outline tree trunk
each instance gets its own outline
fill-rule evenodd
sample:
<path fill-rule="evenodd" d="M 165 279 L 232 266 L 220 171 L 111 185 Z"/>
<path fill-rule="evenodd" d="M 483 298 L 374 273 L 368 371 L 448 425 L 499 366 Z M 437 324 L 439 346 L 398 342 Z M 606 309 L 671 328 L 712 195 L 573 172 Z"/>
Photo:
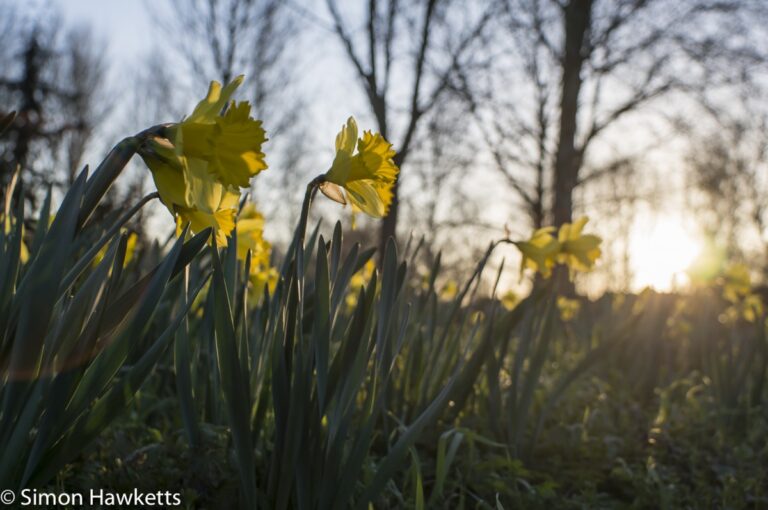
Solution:
<path fill-rule="evenodd" d="M 380 231 L 379 252 L 379 256 L 383 261 L 384 249 L 386 246 L 387 240 L 391 237 L 396 240 L 396 229 L 398 218 L 399 201 L 398 198 L 399 178 L 398 178 L 393 188 L 393 195 L 392 200 L 388 214 L 383 219 Z"/>
<path fill-rule="evenodd" d="M 576 138 L 580 91 L 582 84 L 581 72 L 586 58 L 585 42 L 590 26 L 593 0 L 571 0 L 564 9 L 564 27 L 565 33 L 562 66 L 559 136 L 555 162 L 553 220 L 556 226 L 572 221 L 573 194 L 582 160 L 581 149 L 576 147 Z"/>
<path fill-rule="evenodd" d="M 397 241 L 396 229 L 398 220 L 399 204 L 399 193 L 400 175 L 398 175 L 392 190 L 393 195 L 388 213 L 383 219 L 380 229 L 380 234 L 378 256 L 380 264 L 383 262 L 384 253 L 387 241 L 390 237 Z M 404 159 L 404 154 L 397 153 L 394 158 L 394 162 L 400 169 Z"/>

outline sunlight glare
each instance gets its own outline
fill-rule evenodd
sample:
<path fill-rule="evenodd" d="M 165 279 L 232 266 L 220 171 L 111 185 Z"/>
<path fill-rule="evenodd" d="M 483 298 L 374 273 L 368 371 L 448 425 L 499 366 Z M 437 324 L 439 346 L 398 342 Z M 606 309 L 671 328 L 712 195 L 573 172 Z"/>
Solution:
<path fill-rule="evenodd" d="M 633 284 L 638 290 L 649 286 L 658 291 L 668 291 L 686 284 L 689 280 L 686 272 L 702 250 L 702 242 L 694 236 L 690 229 L 685 228 L 681 219 L 674 216 L 666 216 L 644 225 L 638 225 L 634 230 L 630 243 L 631 264 L 633 275 Z"/>

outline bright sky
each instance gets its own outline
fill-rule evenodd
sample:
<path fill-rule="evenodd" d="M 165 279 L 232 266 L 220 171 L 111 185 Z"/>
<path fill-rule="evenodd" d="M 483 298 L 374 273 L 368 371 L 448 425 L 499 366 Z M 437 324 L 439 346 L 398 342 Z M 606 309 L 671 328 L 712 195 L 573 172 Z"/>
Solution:
<path fill-rule="evenodd" d="M 152 13 L 147 9 L 153 2 L 141 0 L 49 0 L 64 16 L 67 25 L 90 25 L 103 43 L 112 61 L 120 64 L 111 68 L 111 80 L 125 82 L 125 75 L 121 71 L 136 65 L 141 57 L 160 45 L 159 34 L 150 17 Z M 632 255 L 633 291 L 649 285 L 659 291 L 670 290 L 673 284 L 685 284 L 685 271 L 701 249 L 701 243 L 681 215 L 673 211 L 656 212 L 639 217 L 633 226 L 629 242 Z M 330 44 L 313 44 L 308 51 L 314 52 L 307 59 L 309 65 L 333 66 L 335 73 L 306 73 L 314 78 L 305 86 L 318 97 L 323 97 L 319 106 L 304 121 L 322 127 L 314 132 L 329 131 L 328 139 L 332 140 L 333 134 L 349 114 L 354 114 L 360 121 L 367 122 L 368 112 L 363 103 L 353 99 L 349 89 L 339 86 L 352 77 L 348 68 L 339 63 L 344 61 L 337 56 L 338 47 Z M 46 4 L 45 0 L 32 0 L 36 4 L 24 3 L 26 7 Z M 505 221 L 501 218 L 498 225 L 503 225 Z"/>
<path fill-rule="evenodd" d="M 52 0 L 54 5 L 58 7 L 69 25 L 86 24 L 92 26 L 97 35 L 107 44 L 107 49 L 112 56 L 122 61 L 128 61 L 146 52 L 152 47 L 151 22 L 147 14 L 145 3 L 141 0 Z"/>

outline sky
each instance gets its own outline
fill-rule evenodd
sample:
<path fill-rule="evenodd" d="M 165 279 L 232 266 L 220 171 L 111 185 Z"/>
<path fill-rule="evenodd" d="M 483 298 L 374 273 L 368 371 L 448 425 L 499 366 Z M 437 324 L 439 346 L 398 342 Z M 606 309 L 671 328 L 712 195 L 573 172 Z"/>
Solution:
<path fill-rule="evenodd" d="M 83 24 L 90 25 L 101 39 L 105 41 L 107 50 L 111 56 L 119 60 L 127 62 L 149 51 L 152 47 L 152 38 L 146 35 L 152 33 L 150 19 L 144 0 L 52 0 L 53 5 L 59 8 L 67 23 L 72 25 Z"/>
<path fill-rule="evenodd" d="M 125 76 L 125 70 L 135 66 L 150 52 L 162 46 L 161 35 L 151 17 L 158 13 L 152 10 L 153 0 L 49 0 L 50 4 L 59 9 L 67 26 L 89 25 L 103 44 L 110 60 L 120 65 L 112 65 L 110 80 L 124 85 L 131 80 Z M 659 214 L 655 211 L 649 211 L 634 221 L 629 243 L 635 256 L 632 262 L 632 269 L 635 274 L 634 291 L 648 285 L 661 290 L 668 290 L 683 277 L 685 268 L 697 254 L 701 245 L 691 227 L 689 219 L 678 210 L 668 214 Z M 304 121 L 312 125 L 316 137 L 330 142 L 318 146 L 327 148 L 330 157 L 333 135 L 349 114 L 354 114 L 363 125 L 371 120 L 365 105 L 356 94 L 356 86 L 344 87 L 345 83 L 355 79 L 349 67 L 345 65 L 338 46 L 326 39 L 323 44 L 310 45 L 303 65 L 308 66 L 304 75 L 309 77 L 304 87 L 321 100 L 313 102 L 313 109 Z M 664 257 L 657 248 L 662 243 L 677 255 Z M 319 15 L 316 21 L 322 25 L 324 12 L 314 3 L 309 4 Z M 24 6 L 47 4 L 45 0 L 32 0 Z M 500 217 L 493 220 L 501 229 L 507 221 Z M 490 194 L 500 192 L 491 185 Z M 497 204 L 504 201 L 490 199 Z"/>

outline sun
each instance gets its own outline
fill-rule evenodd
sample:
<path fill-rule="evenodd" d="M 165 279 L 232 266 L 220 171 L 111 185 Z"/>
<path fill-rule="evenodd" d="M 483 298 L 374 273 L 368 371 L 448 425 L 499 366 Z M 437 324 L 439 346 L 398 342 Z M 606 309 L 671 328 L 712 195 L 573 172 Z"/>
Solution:
<path fill-rule="evenodd" d="M 686 271 L 700 254 L 703 247 L 702 241 L 695 236 L 691 229 L 685 227 L 683 220 L 679 216 L 668 215 L 637 222 L 630 238 L 630 263 L 633 275 L 633 286 L 638 290 L 649 286 L 658 291 L 668 291 L 674 288 L 689 283 Z"/>

